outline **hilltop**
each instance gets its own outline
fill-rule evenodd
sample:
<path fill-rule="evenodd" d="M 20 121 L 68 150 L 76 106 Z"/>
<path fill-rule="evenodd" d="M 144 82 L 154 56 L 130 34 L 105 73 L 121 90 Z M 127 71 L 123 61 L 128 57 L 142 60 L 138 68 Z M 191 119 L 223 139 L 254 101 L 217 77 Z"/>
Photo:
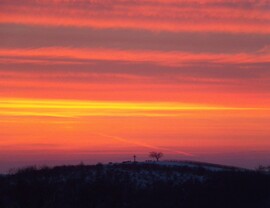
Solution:
<path fill-rule="evenodd" d="M 148 161 L 138 163 L 128 162 L 91 165 L 63 166 L 50 168 L 46 167 L 40 169 L 33 167 L 21 169 L 13 173 L 0 177 L 0 207 L 7 208 L 19 207 L 26 208 L 95 208 L 138 208 L 143 207 L 154 208 L 186 208 L 205 207 L 209 208 L 213 207 L 226 208 L 242 207 L 249 208 L 262 208 L 269 207 L 270 191 L 270 175 L 260 172 L 233 167 L 204 163 L 188 161 L 177 161 L 155 162 Z"/>

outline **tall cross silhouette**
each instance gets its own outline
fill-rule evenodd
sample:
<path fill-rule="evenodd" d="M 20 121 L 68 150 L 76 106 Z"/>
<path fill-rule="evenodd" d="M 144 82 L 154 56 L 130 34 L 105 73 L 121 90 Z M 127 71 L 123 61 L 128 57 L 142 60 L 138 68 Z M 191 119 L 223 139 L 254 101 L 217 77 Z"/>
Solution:
<path fill-rule="evenodd" d="M 136 155 L 134 155 L 133 158 L 134 158 L 134 162 L 136 162 Z"/>

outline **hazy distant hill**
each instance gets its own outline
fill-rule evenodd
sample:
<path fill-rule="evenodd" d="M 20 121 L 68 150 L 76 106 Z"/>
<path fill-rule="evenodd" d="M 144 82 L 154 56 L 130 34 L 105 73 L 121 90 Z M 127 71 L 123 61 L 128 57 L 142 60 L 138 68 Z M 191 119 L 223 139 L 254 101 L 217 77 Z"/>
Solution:
<path fill-rule="evenodd" d="M 269 207 L 270 191 L 270 176 L 264 173 L 236 168 L 210 164 L 194 162 L 150 162 L 138 163 L 124 162 L 126 163 L 110 164 L 104 165 L 100 164 L 89 166 L 84 165 L 72 166 L 64 166 L 52 168 L 43 168 L 38 170 L 35 168 L 28 168 L 20 170 L 16 173 L 0 177 L 0 207 L 5 208 L 118 208 L 195 208 L 210 207 L 221 208 L 242 208 L 260 208 Z"/>

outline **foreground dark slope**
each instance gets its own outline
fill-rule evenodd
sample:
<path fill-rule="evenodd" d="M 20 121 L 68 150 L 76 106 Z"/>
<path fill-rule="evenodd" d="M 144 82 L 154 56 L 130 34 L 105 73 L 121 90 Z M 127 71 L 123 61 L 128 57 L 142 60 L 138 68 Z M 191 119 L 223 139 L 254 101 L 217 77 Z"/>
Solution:
<path fill-rule="evenodd" d="M 146 207 L 165 208 L 186 208 L 201 207 L 236 208 L 246 207 L 259 208 L 270 207 L 268 203 L 270 196 L 270 176 L 259 172 L 208 165 L 187 163 L 125 163 L 121 164 L 98 165 L 88 166 L 83 165 L 73 166 L 66 166 L 51 168 L 45 168 L 38 170 L 34 168 L 29 168 L 21 170 L 14 174 L 0 177 L 0 208 L 6 208 L 104 208 L 142 208 Z"/>

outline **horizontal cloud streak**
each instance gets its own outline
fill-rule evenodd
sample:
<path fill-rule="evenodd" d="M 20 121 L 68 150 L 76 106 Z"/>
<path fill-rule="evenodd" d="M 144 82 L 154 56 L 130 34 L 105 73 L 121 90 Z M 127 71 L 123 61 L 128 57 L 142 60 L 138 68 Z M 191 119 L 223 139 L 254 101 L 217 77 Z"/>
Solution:
<path fill-rule="evenodd" d="M 269 24 L 270 16 L 266 1 L 260 1 L 254 4 L 254 1 L 245 3 L 241 1 L 233 1 L 228 3 L 227 1 L 216 2 L 210 1 L 203 2 L 197 1 L 192 2 L 184 1 L 165 2 L 165 1 L 154 2 L 150 1 L 101 1 L 97 2 L 93 1 L 84 1 L 80 3 L 72 1 L 40 1 L 37 3 L 30 1 L 23 5 L 10 3 L 6 1 L 1 6 L 2 12 L 0 16 L 1 23 L 12 23 L 36 25 L 61 26 L 84 27 L 89 27 L 101 29 L 108 28 L 121 28 L 138 29 L 156 31 L 164 31 L 177 32 L 182 31 L 207 32 L 243 33 L 270 34 Z M 228 6 L 230 4 L 235 5 L 234 7 Z"/>
<path fill-rule="evenodd" d="M 247 63 L 251 64 L 256 63 L 270 63 L 270 53 L 256 53 L 248 54 L 244 53 L 232 54 L 225 54 L 203 53 L 195 54 L 177 51 L 168 52 L 152 51 L 135 51 L 130 51 L 112 49 L 108 49 L 90 48 L 86 49 L 53 47 L 48 48 L 20 49 L 0 49 L 0 56 L 5 57 L 30 58 L 49 58 L 48 62 L 53 62 L 54 58 L 65 58 L 77 60 L 97 60 L 112 61 L 143 62 L 147 62 L 170 66 L 177 66 L 182 64 L 198 62 L 223 63 L 229 63 L 240 64 Z"/>
<path fill-rule="evenodd" d="M 0 80 L 24 79 L 26 81 L 33 81 L 33 79 L 41 81 L 57 81 L 69 83 L 74 82 L 86 83 L 87 82 L 104 83 L 108 82 L 115 83 L 121 80 L 121 82 L 150 82 L 162 81 L 164 84 L 166 80 L 170 83 L 181 83 L 185 80 L 190 80 L 190 82 L 199 84 L 199 80 L 208 80 L 210 84 L 215 82 L 220 84 L 232 81 L 250 82 L 253 80 L 260 80 L 260 83 L 267 82 L 270 76 L 270 71 L 266 69 L 270 64 L 229 64 L 223 63 L 219 64 L 211 63 L 199 63 L 185 64 L 178 67 L 172 66 L 160 66 L 155 64 L 131 62 L 128 63 L 120 61 L 92 61 L 81 64 L 79 63 L 69 64 L 65 62 L 61 64 L 57 61 L 50 64 L 46 64 L 49 60 L 45 60 L 45 62 L 33 62 L 22 59 L 21 61 L 13 58 L 8 62 L 4 59 L 6 63 L 0 63 Z"/>

